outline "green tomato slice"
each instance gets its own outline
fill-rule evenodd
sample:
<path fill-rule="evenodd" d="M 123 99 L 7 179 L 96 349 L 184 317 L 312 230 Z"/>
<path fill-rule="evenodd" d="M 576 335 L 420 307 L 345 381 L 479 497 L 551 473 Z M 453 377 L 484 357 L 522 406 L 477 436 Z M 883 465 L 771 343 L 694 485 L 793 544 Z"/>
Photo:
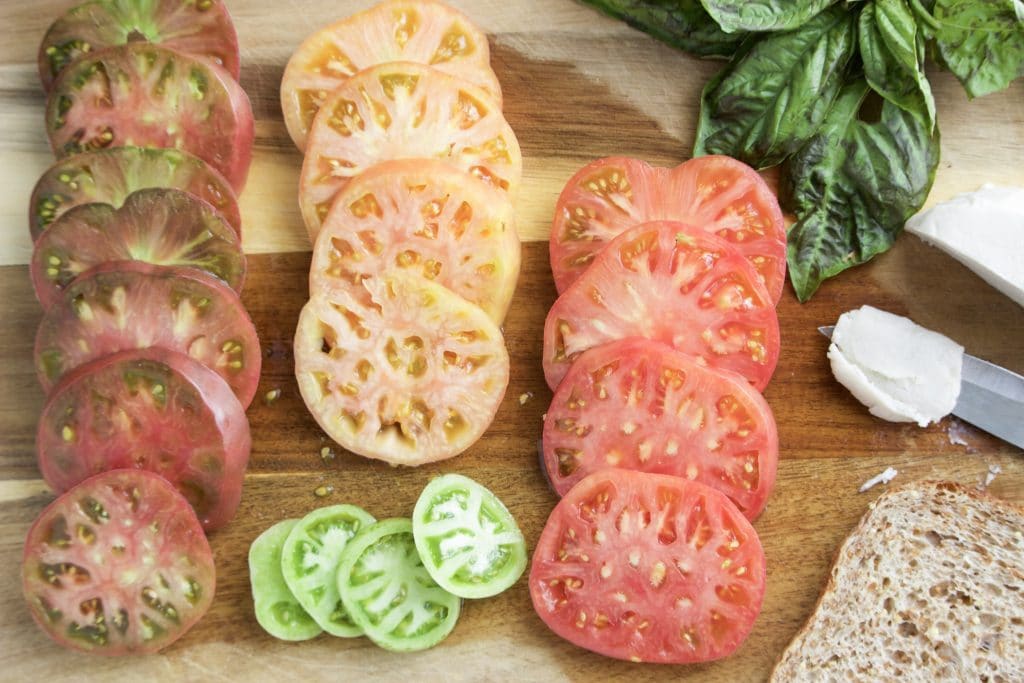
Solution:
<path fill-rule="evenodd" d="M 354 622 L 339 598 L 336 579 L 339 560 L 344 549 L 357 533 L 374 523 L 375 519 L 361 508 L 351 505 L 335 505 L 314 510 L 301 519 L 289 533 L 282 550 L 282 573 L 287 585 L 299 603 L 326 632 L 341 637 L 355 637 L 363 634 L 361 627 Z"/>
<path fill-rule="evenodd" d="M 337 576 L 338 589 L 347 612 L 373 642 L 385 649 L 401 652 L 424 650 L 442 641 L 454 628 L 460 612 L 460 599 L 437 585 L 423 566 L 413 538 L 412 523 L 409 519 L 387 519 L 367 528 L 349 543 L 342 554 Z"/>
<path fill-rule="evenodd" d="M 271 526 L 253 541 L 250 547 L 248 558 L 250 579 L 256 618 L 261 627 L 268 633 L 278 639 L 290 641 L 308 640 L 322 633 L 322 629 L 301 606 L 288 587 L 282 573 L 282 549 L 287 537 L 299 520 L 288 519 Z"/>
<path fill-rule="evenodd" d="M 503 503 L 488 489 L 468 477 L 456 474 L 447 474 L 434 479 L 425 487 L 416 504 L 413 515 L 413 531 L 417 548 L 426 569 L 437 584 L 453 594 L 465 598 L 482 598 L 496 595 L 513 585 L 525 571 L 527 556 L 524 538 L 513 517 Z"/>

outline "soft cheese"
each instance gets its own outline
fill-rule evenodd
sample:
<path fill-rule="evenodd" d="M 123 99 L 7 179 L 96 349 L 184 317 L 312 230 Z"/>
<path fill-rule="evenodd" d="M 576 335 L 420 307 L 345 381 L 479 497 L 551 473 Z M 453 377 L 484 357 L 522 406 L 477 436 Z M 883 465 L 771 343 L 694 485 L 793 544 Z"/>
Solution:
<path fill-rule="evenodd" d="M 834 376 L 874 415 L 889 421 L 918 423 L 921 427 L 937 421 L 952 411 L 960 391 L 961 373 L 964 348 L 945 336 L 917 325 L 911 320 L 868 306 L 842 314 L 832 334 L 828 356 Z"/>

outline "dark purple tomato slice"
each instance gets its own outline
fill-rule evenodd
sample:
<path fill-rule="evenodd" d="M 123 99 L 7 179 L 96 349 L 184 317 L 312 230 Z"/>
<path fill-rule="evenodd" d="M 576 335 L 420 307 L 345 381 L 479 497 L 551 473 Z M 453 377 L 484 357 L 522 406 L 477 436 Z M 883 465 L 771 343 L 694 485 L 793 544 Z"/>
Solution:
<path fill-rule="evenodd" d="M 155 347 L 119 352 L 94 360 L 71 371 L 51 391 L 40 419 L 36 443 L 40 469 L 46 482 L 57 491 L 65 491 L 89 477 L 111 469 L 136 468 L 155 472 L 170 482 L 189 501 L 206 531 L 227 524 L 237 509 L 251 445 L 249 425 L 243 408 L 223 379 L 207 367 L 178 352 Z"/>
<path fill-rule="evenodd" d="M 183 636 L 207 611 L 215 593 L 215 568 L 211 550 L 199 521 L 186 500 L 159 475 L 139 469 L 112 470 L 88 479 L 67 492 L 42 511 L 26 537 L 22 567 L 23 591 L 33 618 L 47 635 L 64 647 L 99 655 L 147 654 L 161 650 Z"/>
<path fill-rule="evenodd" d="M 243 406 L 248 408 L 257 388 L 261 365 L 261 354 L 256 331 L 237 294 L 222 282 L 196 269 L 153 265 L 137 261 L 108 263 L 85 273 L 70 284 L 44 315 L 35 338 L 35 361 L 38 379 L 47 393 L 69 371 L 94 359 L 119 351 L 157 346 L 184 353 L 211 369 L 225 379 Z"/>
<path fill-rule="evenodd" d="M 247 96 L 235 80 L 224 70 L 206 61 L 147 43 L 132 43 L 85 56 L 63 71 L 55 83 L 47 103 L 46 126 L 53 152 L 60 158 L 86 151 L 126 145 L 180 149 L 198 156 L 222 173 L 236 191 L 242 191 L 251 160 L 254 127 L 252 110 Z"/>
<path fill-rule="evenodd" d="M 45 172 L 34 188 L 30 203 L 29 227 L 34 241 L 46 227 L 62 214 L 78 205 L 98 202 L 120 207 L 131 193 L 141 189 L 165 187 L 182 190 L 206 201 L 215 207 L 240 236 L 241 222 L 237 198 L 234 191 L 223 176 L 198 157 L 180 150 L 126 146 L 109 148 L 75 155 L 58 161 Z"/>
<path fill-rule="evenodd" d="M 105 203 L 80 205 L 62 215 L 37 240 L 30 265 L 33 287 L 43 307 L 47 308 L 60 298 L 61 292 L 81 273 L 108 262 L 135 260 L 154 264 L 198 268 L 224 281 L 236 291 L 241 291 L 246 269 L 246 260 L 237 234 L 212 206 L 190 194 L 177 190 L 151 188 L 132 193 L 119 209 Z"/>
<path fill-rule="evenodd" d="M 74 7 L 58 18 L 50 27 L 43 39 L 38 56 L 39 74 L 45 90 L 49 92 L 60 73 L 78 59 L 105 48 L 141 41 L 158 44 L 211 61 L 224 69 L 237 81 L 240 71 L 239 47 L 235 28 L 225 5 L 218 0 L 149 0 L 145 2 L 117 0 L 94 0 Z"/>

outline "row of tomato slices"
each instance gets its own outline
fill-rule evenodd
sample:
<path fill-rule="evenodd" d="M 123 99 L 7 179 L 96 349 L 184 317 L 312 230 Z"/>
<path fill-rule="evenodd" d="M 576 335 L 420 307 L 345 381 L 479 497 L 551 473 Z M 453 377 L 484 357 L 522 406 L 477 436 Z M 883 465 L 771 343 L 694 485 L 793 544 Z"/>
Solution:
<path fill-rule="evenodd" d="M 253 119 L 249 101 L 239 84 L 238 42 L 231 19 L 221 1 L 186 3 L 167 0 L 144 4 L 99 0 L 70 9 L 51 26 L 40 49 L 40 75 L 48 96 L 45 124 L 57 162 L 39 179 L 30 202 L 30 231 L 35 244 L 30 266 L 34 290 L 45 311 L 34 342 L 36 371 L 47 398 L 38 426 L 37 451 L 40 469 L 49 486 L 64 494 L 42 512 L 27 536 L 22 581 L 31 612 L 43 630 L 64 646 L 103 655 L 159 651 L 185 633 L 211 606 L 215 585 L 213 557 L 204 533 L 228 522 L 237 510 L 252 440 L 245 411 L 257 391 L 262 357 L 256 331 L 239 298 L 246 270 L 237 197 L 245 182 L 252 153 Z"/>
<path fill-rule="evenodd" d="M 543 426 L 542 461 L 550 482 L 562 499 L 552 513 L 535 549 L 529 587 L 537 613 L 554 631 L 571 642 L 606 655 L 637 661 L 684 663 L 716 659 L 734 652 L 747 636 L 760 609 L 765 587 L 765 556 L 751 522 L 763 510 L 775 481 L 779 442 L 771 410 L 761 395 L 773 372 L 779 355 L 779 329 L 775 309 L 785 277 L 785 228 L 777 200 L 757 172 L 730 158 L 713 156 L 694 159 L 672 169 L 656 168 L 634 159 L 609 158 L 590 163 L 569 180 L 558 201 L 550 239 L 551 267 L 560 296 L 546 317 L 543 370 L 554 395 Z"/>

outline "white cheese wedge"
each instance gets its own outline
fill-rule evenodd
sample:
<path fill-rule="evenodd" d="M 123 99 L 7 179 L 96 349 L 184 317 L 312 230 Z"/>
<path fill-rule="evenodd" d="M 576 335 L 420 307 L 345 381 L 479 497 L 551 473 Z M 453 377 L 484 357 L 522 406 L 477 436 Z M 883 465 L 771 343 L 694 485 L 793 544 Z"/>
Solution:
<path fill-rule="evenodd" d="M 907 222 L 905 228 L 926 242 L 946 252 L 975 272 L 987 282 L 1024 307 L 1024 188 L 986 185 L 977 191 L 959 195 L 912 217 Z"/>
<path fill-rule="evenodd" d="M 939 420 L 953 410 L 960 390 L 964 348 L 943 335 L 919 326 L 908 319 L 868 306 L 841 315 L 831 336 L 832 341 L 827 355 L 834 375 L 875 416 L 893 422 L 916 422 L 922 427 Z"/>

